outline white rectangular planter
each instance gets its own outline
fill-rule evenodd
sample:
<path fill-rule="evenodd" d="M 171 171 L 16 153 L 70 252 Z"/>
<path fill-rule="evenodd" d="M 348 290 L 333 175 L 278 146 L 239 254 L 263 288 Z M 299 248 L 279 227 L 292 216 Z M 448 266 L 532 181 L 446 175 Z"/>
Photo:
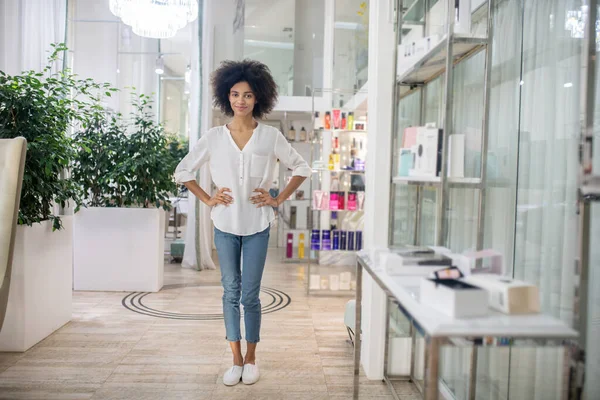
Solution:
<path fill-rule="evenodd" d="M 74 254 L 73 273 L 75 290 L 106 291 L 125 291 L 156 292 L 162 288 L 164 267 L 164 239 L 165 211 L 161 209 L 127 208 L 92 208 L 83 209 L 74 216 Z"/>
<path fill-rule="evenodd" d="M 63 230 L 52 232 L 52 223 L 48 221 L 28 227 L 19 225 L 17 230 L 6 319 L 0 334 L 0 352 L 24 352 L 70 321 L 72 314 L 72 248 L 73 220 L 71 216 L 62 216 Z"/>

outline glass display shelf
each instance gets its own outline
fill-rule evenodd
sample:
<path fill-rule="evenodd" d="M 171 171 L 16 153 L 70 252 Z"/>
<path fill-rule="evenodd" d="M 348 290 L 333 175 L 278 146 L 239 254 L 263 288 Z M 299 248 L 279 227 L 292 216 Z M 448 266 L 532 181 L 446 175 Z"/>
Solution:
<path fill-rule="evenodd" d="M 442 179 L 439 177 L 429 177 L 425 176 L 417 177 L 393 177 L 393 183 L 398 184 L 408 184 L 430 186 L 440 186 L 442 183 Z M 455 187 L 461 187 L 478 188 L 481 184 L 481 178 L 464 178 L 450 177 L 446 179 L 449 185 Z"/>
<path fill-rule="evenodd" d="M 399 94 L 401 98 L 408 94 L 415 87 L 422 86 L 439 76 L 446 70 L 446 61 L 448 54 L 448 36 L 446 35 L 430 50 L 426 53 L 413 65 L 398 74 L 397 79 L 397 83 L 401 85 Z M 487 39 L 460 35 L 456 35 L 452 36 L 453 43 L 452 50 L 453 64 L 456 64 L 472 55 L 484 49 L 487 43 Z"/>
<path fill-rule="evenodd" d="M 313 173 L 325 172 L 340 173 L 361 174 L 365 174 L 365 170 L 350 170 L 338 169 L 318 168 L 314 168 L 312 169 Z"/>

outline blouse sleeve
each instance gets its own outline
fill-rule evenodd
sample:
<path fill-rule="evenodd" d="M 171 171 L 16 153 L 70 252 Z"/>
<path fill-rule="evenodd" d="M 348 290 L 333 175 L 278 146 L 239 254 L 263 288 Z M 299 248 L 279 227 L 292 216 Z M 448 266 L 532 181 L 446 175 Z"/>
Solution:
<path fill-rule="evenodd" d="M 293 176 L 298 176 L 309 177 L 312 171 L 309 165 L 291 145 L 285 138 L 282 133 L 278 131 L 275 143 L 275 155 L 285 166 L 293 171 Z"/>
<path fill-rule="evenodd" d="M 210 157 L 208 142 L 208 135 L 203 135 L 197 142 L 192 149 L 177 166 L 175 172 L 175 179 L 177 183 L 182 183 L 196 180 L 194 173 L 204 164 L 209 161 Z"/>

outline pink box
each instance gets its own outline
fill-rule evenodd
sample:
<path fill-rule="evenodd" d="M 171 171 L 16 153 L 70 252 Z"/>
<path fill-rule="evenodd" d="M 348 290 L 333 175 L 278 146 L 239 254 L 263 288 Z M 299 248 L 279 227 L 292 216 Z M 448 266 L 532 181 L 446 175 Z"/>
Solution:
<path fill-rule="evenodd" d="M 404 133 L 402 143 L 402 148 L 409 148 L 415 145 L 416 145 L 417 135 L 418 131 L 418 127 L 409 127 L 404 130 Z"/>

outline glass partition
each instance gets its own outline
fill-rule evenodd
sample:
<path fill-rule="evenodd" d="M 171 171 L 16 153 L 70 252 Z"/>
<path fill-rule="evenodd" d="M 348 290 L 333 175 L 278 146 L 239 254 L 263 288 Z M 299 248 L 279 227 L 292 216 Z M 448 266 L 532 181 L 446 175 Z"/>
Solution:
<path fill-rule="evenodd" d="M 573 264 L 577 256 L 577 220 L 576 207 L 580 113 L 582 39 L 568 22 L 572 11 L 580 11 L 584 1 L 566 0 L 550 0 L 542 2 L 496 0 L 494 9 L 488 131 L 484 186 L 483 219 L 478 221 L 479 188 L 449 187 L 445 217 L 447 231 L 441 244 L 458 253 L 478 248 L 478 223 L 482 224 L 482 248 L 491 248 L 502 253 L 507 274 L 538 285 L 543 311 L 571 324 L 573 316 Z M 442 376 L 445 384 L 458 399 L 467 398 L 470 358 L 474 355 L 477 361 L 477 399 L 560 399 L 564 356 L 563 350 L 509 348 L 481 350 L 475 355 L 470 350 L 444 349 Z M 465 178 L 479 177 L 481 172 L 484 108 L 483 104 L 485 55 L 483 51 L 455 65 L 454 71 L 452 128 L 449 134 L 465 134 L 464 161 Z M 395 183 L 393 202 L 394 216 L 391 245 L 435 244 L 438 229 L 436 215 L 440 189 L 431 184 L 420 187 Z M 442 123 L 444 75 L 426 83 L 422 90 L 422 116 L 411 118 L 420 123 Z M 590 307 L 588 332 L 597 332 L 599 279 L 596 268 L 591 268 Z M 591 243 L 600 242 L 599 208 L 593 205 Z M 426 2 L 415 1 L 408 4 L 415 21 L 420 23 Z M 407 97 L 399 101 L 397 115 L 400 122 L 416 99 Z M 482 12 L 473 14 L 472 30 L 479 32 L 488 19 Z M 592 245 L 591 266 L 600 263 L 600 253 Z M 395 136 L 399 141 L 407 124 L 398 123 Z M 600 138 L 595 143 L 595 157 L 600 158 Z M 594 354 L 596 367 L 600 346 L 589 348 Z M 408 211 L 420 214 L 420 223 L 415 223 Z M 432 18 L 439 18 L 434 5 L 446 2 L 432 2 Z M 398 149 L 394 148 L 395 170 L 398 163 Z M 597 118 L 600 122 L 600 103 L 596 103 Z M 411 31 L 401 32 L 406 37 Z M 407 196 L 412 191 L 419 194 Z"/>
<path fill-rule="evenodd" d="M 325 4 L 320 0 L 282 0 L 278 1 L 256 0 L 245 0 L 245 14 L 243 34 L 243 58 L 253 59 L 264 63 L 269 67 L 278 86 L 280 96 L 311 96 L 314 88 L 323 88 Z"/>
<path fill-rule="evenodd" d="M 361 89 L 366 84 L 368 72 L 368 1 L 358 0 L 335 0 L 334 43 L 333 87 Z"/>

